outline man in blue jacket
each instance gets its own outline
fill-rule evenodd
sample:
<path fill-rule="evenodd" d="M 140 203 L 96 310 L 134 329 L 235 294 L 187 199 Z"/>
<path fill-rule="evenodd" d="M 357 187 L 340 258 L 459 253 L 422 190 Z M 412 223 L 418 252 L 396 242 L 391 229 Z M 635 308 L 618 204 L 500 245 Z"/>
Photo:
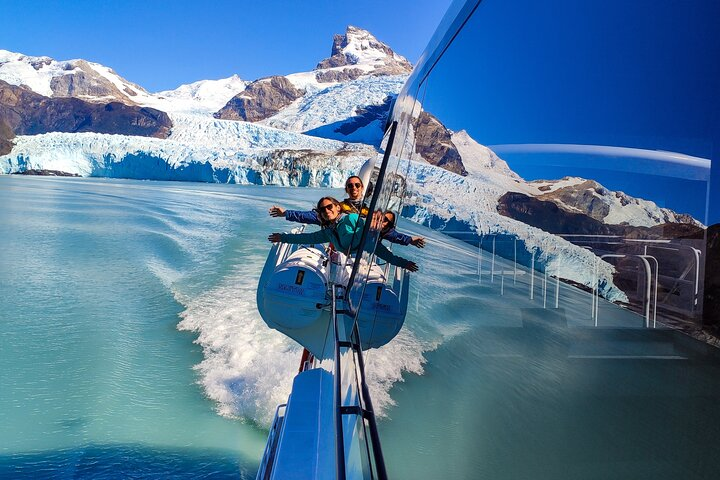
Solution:
<path fill-rule="evenodd" d="M 362 216 L 367 215 L 368 208 L 362 201 L 364 189 L 363 181 L 357 176 L 351 176 L 346 180 L 345 189 L 348 197 L 341 202 L 342 213 L 356 213 Z M 306 211 L 294 210 L 287 210 L 279 206 L 274 205 L 269 210 L 270 217 L 283 217 L 289 221 L 307 224 L 323 225 L 322 220 L 315 210 Z M 396 244 L 405 245 L 413 245 L 419 248 L 424 248 L 425 242 L 424 237 L 413 237 L 396 231 L 394 227 L 395 221 L 395 215 L 389 211 L 386 215 L 392 215 L 392 222 L 388 228 L 384 228 L 381 234 L 382 238 Z"/>

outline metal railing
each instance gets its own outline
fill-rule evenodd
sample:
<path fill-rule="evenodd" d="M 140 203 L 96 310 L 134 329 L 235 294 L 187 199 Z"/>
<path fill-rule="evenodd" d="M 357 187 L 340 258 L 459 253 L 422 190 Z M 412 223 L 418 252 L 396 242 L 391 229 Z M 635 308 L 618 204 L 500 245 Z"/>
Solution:
<path fill-rule="evenodd" d="M 337 301 L 345 302 L 344 295 L 338 292 L 345 287 L 337 285 L 332 285 L 332 319 L 335 338 L 334 359 L 335 363 L 334 386 L 334 417 L 336 440 L 336 479 L 341 480 L 346 480 L 345 436 L 343 417 L 347 415 L 355 415 L 365 428 L 369 429 L 369 442 L 365 446 L 367 457 L 367 462 L 370 466 L 369 477 L 374 479 L 387 480 L 387 475 L 374 412 L 365 375 L 365 369 L 361 346 L 359 340 L 359 334 L 356 321 L 353 326 L 349 339 L 341 339 L 340 321 L 347 311 L 338 307 Z M 342 393 L 342 371 L 341 349 L 352 352 L 356 360 L 357 374 L 356 380 L 359 384 L 358 395 L 353 405 L 344 405 Z"/>
<path fill-rule="evenodd" d="M 280 404 L 277 408 L 268 436 L 266 446 L 258 472 L 256 479 L 261 480 L 269 480 L 271 476 L 279 439 L 284 419 L 284 415 L 287 404 Z"/>

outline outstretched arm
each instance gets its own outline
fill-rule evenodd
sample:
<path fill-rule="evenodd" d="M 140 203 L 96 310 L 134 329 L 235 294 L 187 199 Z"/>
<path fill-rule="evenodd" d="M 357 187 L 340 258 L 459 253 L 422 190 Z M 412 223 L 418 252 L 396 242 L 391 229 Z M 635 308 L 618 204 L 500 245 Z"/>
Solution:
<path fill-rule="evenodd" d="M 279 206 L 273 205 L 269 210 L 269 215 L 272 217 L 284 217 L 287 210 Z"/>
<path fill-rule="evenodd" d="M 393 254 L 382 243 L 378 242 L 375 252 L 375 255 L 391 264 L 404 268 L 412 272 L 416 272 L 418 270 L 418 266 L 413 262 L 402 257 L 397 256 Z"/>
<path fill-rule="evenodd" d="M 394 227 L 384 234 L 383 233 L 382 238 L 396 244 L 404 245 L 406 246 L 411 244 L 419 248 L 423 248 L 425 245 L 425 241 L 423 237 L 412 237 L 408 235 L 398 232 Z"/>
<path fill-rule="evenodd" d="M 286 233 L 273 233 L 268 236 L 268 241 L 275 243 L 276 242 L 281 242 L 295 244 L 303 244 L 326 243 L 330 241 L 328 237 L 329 230 L 319 230 L 319 231 L 308 233 L 300 233 L 296 234 Z"/>
<path fill-rule="evenodd" d="M 403 234 L 399 232 L 394 228 L 390 229 L 383 234 L 381 234 L 382 238 L 396 244 L 405 245 L 409 245 L 413 239 L 409 235 Z"/>
<path fill-rule="evenodd" d="M 287 220 L 299 223 L 320 225 L 321 222 L 316 212 L 312 210 L 308 211 L 288 210 L 278 206 L 274 206 L 269 209 L 270 216 L 275 217 L 283 217 Z"/>
<path fill-rule="evenodd" d="M 299 223 L 320 225 L 321 223 L 317 212 L 310 210 L 312 211 L 285 210 L 285 216 L 286 220 L 295 222 Z"/>

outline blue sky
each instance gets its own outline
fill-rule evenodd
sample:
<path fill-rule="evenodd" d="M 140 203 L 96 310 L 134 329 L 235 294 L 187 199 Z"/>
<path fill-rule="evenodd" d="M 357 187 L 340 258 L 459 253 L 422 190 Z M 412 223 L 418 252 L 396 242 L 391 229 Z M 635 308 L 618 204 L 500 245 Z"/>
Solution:
<path fill-rule="evenodd" d="M 720 35 L 716 24 L 720 16 L 720 0 L 634 0 L 554 0 L 550 9 L 547 3 L 530 0 L 483 1 L 463 31 L 437 65 L 421 94 L 423 106 L 453 130 L 465 129 L 482 145 L 574 144 L 617 147 L 672 152 L 710 160 L 719 141 L 716 130 L 720 124 Z M 637 159 L 594 155 L 539 154 L 522 156 L 496 149 L 515 171 L 527 179 L 552 178 L 573 175 L 596 179 L 606 186 L 706 220 L 707 182 L 689 181 L 681 175 L 664 175 L 662 162 L 646 163 L 646 171 L 636 169 Z"/>
<path fill-rule="evenodd" d="M 338 1 L 265 0 L 261 1 L 214 0 L 210 2 L 187 1 L 87 0 L 62 1 L 54 0 L 0 0 L 0 11 L 4 20 L 0 32 L 0 48 L 35 56 L 44 55 L 60 60 L 80 58 L 110 66 L 122 76 L 152 91 L 171 89 L 197 80 L 223 78 L 235 74 L 248 81 L 265 76 L 311 70 L 321 60 L 330 55 L 333 33 L 343 33 L 349 24 L 369 30 L 379 39 L 412 62 L 417 60 L 451 2 L 447 0 L 393 0 L 388 2 L 376 0 Z"/>
<path fill-rule="evenodd" d="M 476 140 L 487 145 L 519 143 L 570 143 L 619 146 L 672 151 L 709 159 L 718 147 L 720 56 L 716 24 L 720 14 L 720 0 L 632 0 L 595 1 L 555 0 L 552 8 L 533 0 L 484 0 L 472 20 L 479 23 L 475 36 L 457 44 L 437 68 L 464 85 L 456 101 L 443 94 L 435 103 L 433 91 L 445 88 L 442 81 L 432 77 L 424 105 L 452 129 L 467 129 Z M 199 80 L 221 78 L 236 74 L 246 80 L 313 69 L 318 61 L 329 56 L 333 34 L 343 33 L 348 23 L 367 30 L 415 63 L 452 0 L 262 1 L 236 1 L 76 0 L 0 0 L 3 24 L 0 34 L 0 48 L 32 55 L 46 55 L 59 60 L 82 58 L 112 67 L 123 77 L 155 92 Z M 697 182 L 680 181 L 675 185 L 666 178 L 619 175 L 616 170 L 596 171 L 594 177 L 606 185 L 704 219 L 706 198 Z M 509 155 L 502 157 L 526 179 L 567 175 L 592 176 L 592 161 L 578 157 L 575 169 L 537 167 L 548 159 L 526 160 Z M 720 220 L 720 213 L 710 213 L 710 220 Z M 719 203 L 717 191 L 710 203 Z"/>

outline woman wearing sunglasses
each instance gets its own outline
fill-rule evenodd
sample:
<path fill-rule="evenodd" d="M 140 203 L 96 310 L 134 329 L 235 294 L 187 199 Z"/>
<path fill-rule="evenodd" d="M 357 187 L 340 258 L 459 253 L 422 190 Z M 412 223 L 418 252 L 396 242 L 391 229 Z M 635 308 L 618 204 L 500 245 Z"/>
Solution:
<path fill-rule="evenodd" d="M 307 244 L 332 242 L 337 250 L 346 253 L 354 253 L 358 251 L 360 242 L 361 232 L 365 221 L 356 213 L 342 214 L 341 202 L 332 197 L 322 197 L 317 204 L 317 211 L 326 227 L 316 232 L 295 234 L 283 233 L 272 233 L 268 238 L 269 242 L 300 243 Z M 375 252 L 378 257 L 392 264 L 413 272 L 418 271 L 418 266 L 413 262 L 393 254 L 382 244 L 378 243 Z"/>
<path fill-rule="evenodd" d="M 368 207 L 362 203 L 364 188 L 361 178 L 357 176 L 351 176 L 346 180 L 345 189 L 348 197 L 340 203 L 342 213 L 357 213 L 363 217 L 367 215 Z M 311 224 L 320 225 L 325 228 L 323 219 L 321 218 L 316 210 L 305 211 L 295 210 L 287 210 L 281 207 L 275 205 L 270 208 L 269 213 L 271 217 L 284 217 L 286 220 L 306 224 Z M 422 249 L 425 245 L 424 237 L 414 237 L 398 232 L 394 227 L 394 214 L 390 213 L 393 217 L 393 223 L 392 227 L 381 233 L 383 239 L 393 243 L 407 246 L 411 244 Z"/>
<path fill-rule="evenodd" d="M 340 203 L 342 213 L 357 213 L 363 216 L 367 215 L 368 207 L 362 202 L 363 198 L 364 187 L 361 179 L 357 176 L 351 176 L 346 180 L 345 187 L 347 198 Z M 289 221 L 307 224 L 313 224 L 322 225 L 322 220 L 315 210 L 308 211 L 292 210 L 287 210 L 274 204 L 269 211 L 271 217 L 284 217 Z"/>

